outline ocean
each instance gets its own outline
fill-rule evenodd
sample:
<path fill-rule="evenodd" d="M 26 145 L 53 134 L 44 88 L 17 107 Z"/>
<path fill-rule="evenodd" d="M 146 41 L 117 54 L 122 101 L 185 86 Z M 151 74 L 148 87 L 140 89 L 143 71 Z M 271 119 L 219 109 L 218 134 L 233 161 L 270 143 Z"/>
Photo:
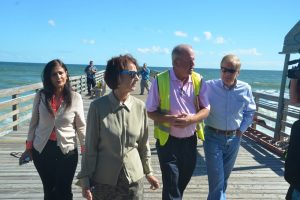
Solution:
<path fill-rule="evenodd" d="M 0 62 L 0 90 L 9 88 L 18 87 L 35 83 L 41 82 L 41 74 L 43 69 L 45 65 L 44 63 L 27 63 L 5 62 Z M 242 68 L 238 79 L 246 82 L 250 84 L 253 91 L 276 96 L 279 96 L 280 87 L 282 75 L 282 71 L 254 70 L 243 70 Z M 195 71 L 201 74 L 205 80 L 214 79 L 220 78 L 220 69 L 205 69 L 196 67 Z M 84 74 L 84 70 L 87 64 L 65 64 L 67 65 L 70 76 L 75 76 Z M 169 69 L 165 67 L 149 66 L 149 69 L 160 72 Z M 0 123 L 0 127 L 5 124 L 11 123 L 11 119 L 6 119 Z M 96 65 L 98 71 L 105 70 L 105 66 L 101 65 Z M 272 116 L 275 117 L 276 113 L 270 111 L 266 111 Z M 9 96 L 5 98 L 0 98 L 0 102 L 8 100 Z M 6 113 L 9 110 L 0 110 L 0 114 Z M 268 125 L 273 126 L 275 124 L 271 122 L 267 122 Z M 286 89 L 285 96 L 288 97 L 288 89 Z M 4 134 L 9 132 L 2 132 L 0 136 Z M 263 131 L 266 133 L 271 135 L 272 133 Z"/>
<path fill-rule="evenodd" d="M 45 65 L 44 63 L 27 63 L 5 62 L 0 62 L 0 89 L 4 89 L 22 86 L 35 83 L 41 82 L 41 74 L 43 69 Z M 275 95 L 279 95 L 280 86 L 281 82 L 282 71 L 256 70 L 246 70 L 241 69 L 240 76 L 237 78 L 250 84 L 253 91 L 265 93 Z M 201 74 L 205 80 L 216 79 L 220 77 L 220 69 L 205 69 L 196 67 L 195 71 Z M 84 74 L 85 64 L 66 64 L 68 68 L 70 76 L 80 75 Z M 169 68 L 164 67 L 154 67 L 148 66 L 152 70 L 159 71 L 163 71 Z M 96 65 L 98 71 L 105 69 L 105 66 L 101 65 Z"/>

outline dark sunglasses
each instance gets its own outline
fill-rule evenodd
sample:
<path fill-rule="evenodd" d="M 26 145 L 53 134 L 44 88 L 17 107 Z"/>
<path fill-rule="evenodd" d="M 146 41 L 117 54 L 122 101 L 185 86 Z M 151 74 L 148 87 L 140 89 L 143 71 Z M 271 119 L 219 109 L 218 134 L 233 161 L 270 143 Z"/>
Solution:
<path fill-rule="evenodd" d="M 229 73 L 233 74 L 238 71 L 235 69 L 230 69 L 223 67 L 221 67 L 221 71 L 224 73 L 229 72 Z"/>
<path fill-rule="evenodd" d="M 129 75 L 132 79 L 136 77 L 137 75 L 138 77 L 138 73 L 139 72 L 135 71 L 124 70 L 119 73 L 121 74 L 125 74 Z"/>

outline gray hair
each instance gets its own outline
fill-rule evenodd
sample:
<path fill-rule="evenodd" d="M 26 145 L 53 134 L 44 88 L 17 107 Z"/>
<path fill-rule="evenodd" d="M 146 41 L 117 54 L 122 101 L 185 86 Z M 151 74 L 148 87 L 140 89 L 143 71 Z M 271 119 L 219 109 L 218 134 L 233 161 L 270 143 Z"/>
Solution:
<path fill-rule="evenodd" d="M 188 48 L 191 48 L 192 50 L 192 46 L 191 46 L 187 44 L 181 44 L 176 46 L 175 46 L 172 51 L 172 63 L 174 62 L 176 58 L 180 56 L 185 52 L 186 52 Z"/>
<path fill-rule="evenodd" d="M 226 55 L 222 58 L 220 66 L 221 64 L 221 66 L 225 63 L 229 63 L 231 64 L 239 70 L 241 66 L 241 64 L 240 60 L 237 56 L 232 54 L 227 54 L 229 55 Z"/>

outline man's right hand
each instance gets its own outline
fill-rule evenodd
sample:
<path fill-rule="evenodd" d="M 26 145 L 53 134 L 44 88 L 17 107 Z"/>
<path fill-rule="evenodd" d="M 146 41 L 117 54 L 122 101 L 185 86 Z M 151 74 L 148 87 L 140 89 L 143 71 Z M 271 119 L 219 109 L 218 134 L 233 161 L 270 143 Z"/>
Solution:
<path fill-rule="evenodd" d="M 184 128 L 190 125 L 191 123 L 192 125 L 192 120 L 191 116 L 185 113 L 181 113 L 183 114 L 174 115 L 171 117 L 170 118 L 170 122 L 169 120 L 170 125 L 178 128 Z"/>
<path fill-rule="evenodd" d="M 92 194 L 89 188 L 82 188 L 82 196 L 88 200 L 92 200 L 93 198 L 92 199 Z"/>

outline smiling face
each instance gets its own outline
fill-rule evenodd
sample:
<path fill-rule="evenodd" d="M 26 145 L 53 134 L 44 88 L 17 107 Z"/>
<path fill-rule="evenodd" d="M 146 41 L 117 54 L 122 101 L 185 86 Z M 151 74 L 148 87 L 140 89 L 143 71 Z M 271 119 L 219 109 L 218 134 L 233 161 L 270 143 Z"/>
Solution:
<path fill-rule="evenodd" d="M 182 80 L 188 78 L 192 73 L 194 69 L 195 63 L 195 55 L 193 49 L 187 46 L 188 47 L 184 47 L 181 51 L 179 55 L 177 55 L 173 62 L 174 70 L 176 75 L 178 79 Z"/>
<path fill-rule="evenodd" d="M 131 62 L 129 62 L 129 64 L 124 68 L 123 72 L 120 73 L 119 77 L 119 81 L 118 90 L 122 91 L 123 92 L 131 92 L 135 90 L 136 88 L 136 84 L 139 79 L 138 75 L 136 74 L 137 70 L 137 68 L 135 64 Z"/>
<path fill-rule="evenodd" d="M 63 89 L 66 83 L 67 79 L 67 73 L 63 67 L 59 65 L 57 65 L 52 69 L 51 74 L 51 82 L 53 86 L 56 89 L 54 90 L 58 90 Z"/>

